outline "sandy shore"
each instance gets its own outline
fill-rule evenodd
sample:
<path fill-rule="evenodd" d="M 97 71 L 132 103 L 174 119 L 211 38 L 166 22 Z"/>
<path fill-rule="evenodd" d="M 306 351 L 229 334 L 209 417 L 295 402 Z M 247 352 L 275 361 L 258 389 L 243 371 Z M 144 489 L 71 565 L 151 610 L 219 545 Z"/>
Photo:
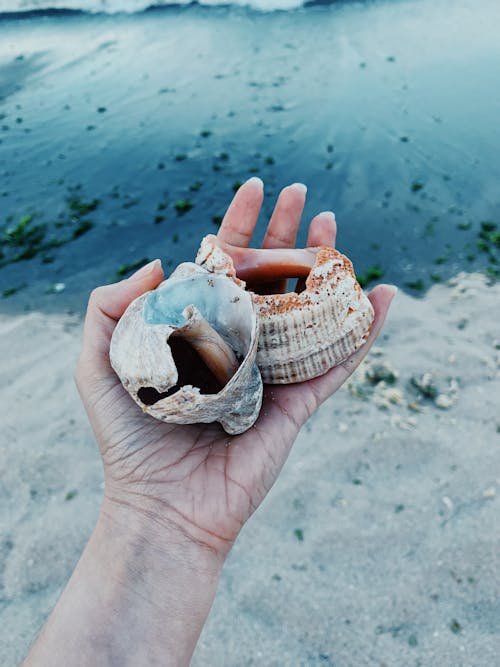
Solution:
<path fill-rule="evenodd" d="M 500 541 L 498 505 L 500 490 L 498 398 L 500 394 L 500 333 L 492 315 L 498 309 L 500 285 L 486 286 L 483 276 L 462 274 L 449 284 L 436 286 L 420 301 L 399 292 L 381 341 L 351 382 L 323 406 L 304 428 L 276 486 L 241 535 L 225 567 L 216 601 L 193 662 L 195 666 L 388 665 L 491 666 L 500 654 Z M 1 380 L 0 511 L 0 665 L 10 667 L 19 663 L 65 583 L 93 526 L 103 489 L 100 460 L 72 380 L 72 371 L 78 351 L 81 324 L 77 316 L 31 313 L 0 317 Z"/>

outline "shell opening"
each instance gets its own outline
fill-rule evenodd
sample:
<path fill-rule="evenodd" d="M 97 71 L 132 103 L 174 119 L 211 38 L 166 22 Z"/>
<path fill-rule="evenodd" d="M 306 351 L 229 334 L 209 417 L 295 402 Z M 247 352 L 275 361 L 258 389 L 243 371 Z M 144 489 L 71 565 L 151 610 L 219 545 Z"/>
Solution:
<path fill-rule="evenodd" d="M 174 274 L 155 289 L 140 296 L 130 304 L 115 328 L 110 346 L 110 361 L 126 389 L 144 412 L 167 423 L 186 424 L 219 422 L 228 434 L 242 433 L 256 421 L 262 401 L 263 386 L 256 360 L 258 337 L 258 320 L 251 296 L 238 282 L 224 274 L 211 272 L 195 264 L 186 263 L 175 269 Z M 202 359 L 208 348 L 217 356 L 226 357 L 224 348 L 227 343 L 231 351 L 221 366 L 232 366 L 222 382 Z M 202 346 L 200 355 L 185 339 L 183 332 L 192 335 L 196 309 L 203 318 L 203 328 L 196 331 L 196 342 Z"/>
<path fill-rule="evenodd" d="M 248 296 L 248 312 L 240 309 L 239 302 L 243 295 L 239 287 L 224 277 L 210 274 L 196 274 L 174 281 L 167 281 L 146 296 L 142 312 L 144 323 L 152 326 L 165 324 L 172 329 L 167 342 L 178 374 L 176 384 L 163 393 L 152 386 L 143 386 L 137 392 L 137 397 L 142 404 L 149 406 L 175 394 L 183 387 L 190 386 L 198 389 L 201 394 L 217 394 L 226 386 L 238 370 L 244 355 L 250 333 L 242 319 L 253 314 Z M 221 336 L 218 330 L 225 331 L 225 339 Z"/>
<path fill-rule="evenodd" d="M 178 387 L 173 388 L 167 392 L 159 392 L 153 387 L 141 387 L 138 391 L 137 395 L 139 399 L 143 404 L 148 406 L 153 405 L 164 398 L 169 396 L 177 391 Z"/>
<path fill-rule="evenodd" d="M 223 242 L 215 235 L 207 235 L 202 241 L 196 260 L 198 265 L 208 267 L 208 271 L 225 274 L 237 282 L 242 282 L 242 288 L 247 282 L 247 289 L 257 294 L 274 294 L 280 281 L 286 280 L 289 292 L 300 293 L 306 289 L 306 282 L 317 261 L 317 257 L 320 247 L 310 247 L 302 249 L 290 248 L 276 249 L 239 247 Z M 298 279 L 295 285 L 292 279 Z"/>
<path fill-rule="evenodd" d="M 237 371 L 239 364 L 234 352 L 228 344 L 201 314 L 195 306 L 191 304 L 185 308 L 182 314 L 186 320 L 187 324 L 172 333 L 172 337 L 181 337 L 193 347 L 220 383 L 225 386 Z"/>
<path fill-rule="evenodd" d="M 265 249 L 241 248 L 217 241 L 219 247 L 229 254 L 233 262 L 237 278 L 249 282 L 270 282 L 282 279 L 296 278 L 305 280 L 308 276 L 315 263 L 318 248 L 292 249 Z"/>
<path fill-rule="evenodd" d="M 171 337 L 168 344 L 171 350 L 174 362 L 178 370 L 178 378 L 177 383 L 165 392 L 159 392 L 153 387 L 142 387 L 138 390 L 137 395 L 138 399 L 145 405 L 153 405 L 164 398 L 171 396 L 185 386 L 188 385 L 199 388 L 201 394 L 215 394 L 220 392 L 224 385 L 220 383 L 202 358 L 189 343 L 189 342 L 180 337 Z"/>

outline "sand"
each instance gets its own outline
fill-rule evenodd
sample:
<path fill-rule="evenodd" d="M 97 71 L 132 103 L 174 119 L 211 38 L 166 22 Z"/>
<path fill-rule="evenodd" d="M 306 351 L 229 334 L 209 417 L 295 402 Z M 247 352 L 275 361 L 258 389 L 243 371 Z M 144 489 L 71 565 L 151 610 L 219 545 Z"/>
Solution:
<path fill-rule="evenodd" d="M 384 333 L 365 364 L 342 390 L 335 394 L 304 427 L 278 482 L 241 534 L 225 566 L 216 600 L 193 661 L 194 666 L 371 665 L 490 666 L 500 653 L 500 544 L 499 519 L 500 469 L 498 453 L 500 442 L 500 331 L 492 316 L 499 305 L 500 285 L 487 286 L 483 276 L 462 274 L 447 284 L 433 287 L 423 300 L 399 292 Z M 0 519 L 0 665 L 10 667 L 19 663 L 66 582 L 92 529 L 102 494 L 102 476 L 99 455 L 71 378 L 78 351 L 81 323 L 76 315 L 50 315 L 35 313 L 0 317 L 0 347 L 4 361 L 1 372 Z"/>

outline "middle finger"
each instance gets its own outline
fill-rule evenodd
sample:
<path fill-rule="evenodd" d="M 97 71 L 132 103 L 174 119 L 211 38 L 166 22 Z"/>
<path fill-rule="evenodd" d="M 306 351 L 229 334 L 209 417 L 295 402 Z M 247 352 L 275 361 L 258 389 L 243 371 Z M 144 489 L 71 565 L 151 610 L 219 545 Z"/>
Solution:
<path fill-rule="evenodd" d="M 281 191 L 271 218 L 262 244 L 262 248 L 294 248 L 299 226 L 306 199 L 307 187 L 301 183 L 295 183 L 286 187 Z M 266 293 L 278 293 L 286 291 L 286 280 L 282 280 L 264 284 L 259 286 L 259 291 Z"/>

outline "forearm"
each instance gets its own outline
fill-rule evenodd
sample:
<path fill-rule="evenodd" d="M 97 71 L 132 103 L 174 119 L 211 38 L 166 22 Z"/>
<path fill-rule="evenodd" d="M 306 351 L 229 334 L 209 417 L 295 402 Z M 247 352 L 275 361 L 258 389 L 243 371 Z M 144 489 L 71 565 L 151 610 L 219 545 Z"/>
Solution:
<path fill-rule="evenodd" d="M 222 563 L 216 556 L 173 529 L 165 530 L 132 512 L 105 502 L 92 536 L 61 598 L 25 662 L 25 667 L 40 666 L 111 666 L 146 665 L 179 666 L 188 664 L 213 600 Z"/>

